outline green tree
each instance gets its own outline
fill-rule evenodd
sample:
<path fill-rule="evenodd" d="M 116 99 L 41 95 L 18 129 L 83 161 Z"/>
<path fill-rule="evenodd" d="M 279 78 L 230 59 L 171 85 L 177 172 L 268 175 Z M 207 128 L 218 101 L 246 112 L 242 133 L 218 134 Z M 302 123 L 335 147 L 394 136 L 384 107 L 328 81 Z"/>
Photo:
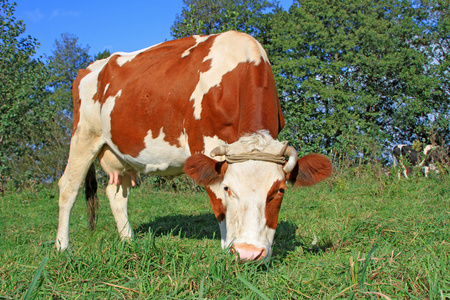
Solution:
<path fill-rule="evenodd" d="M 53 99 L 55 103 L 61 103 L 63 108 L 72 107 L 71 93 L 73 80 L 75 79 L 79 70 L 87 67 L 92 60 L 92 59 L 88 53 L 90 47 L 81 45 L 77 36 L 69 33 L 63 33 L 60 39 L 55 40 L 54 49 L 51 56 L 48 59 L 48 66 L 50 70 L 51 78 L 49 87 L 54 90 L 54 94 L 55 98 Z"/>
<path fill-rule="evenodd" d="M 84 47 L 79 44 L 76 36 L 69 34 L 63 34 L 60 39 L 55 41 L 55 49 L 45 64 L 39 60 L 32 58 L 39 44 L 36 39 L 29 36 L 23 36 L 25 32 L 25 24 L 14 17 L 16 3 L 10 4 L 8 0 L 0 0 L 1 7 L 0 14 L 0 23 L 1 27 L 0 40 L 0 177 L 3 185 L 5 181 L 9 181 L 17 187 L 23 184 L 30 184 L 56 180 L 62 172 L 66 162 L 72 127 L 72 100 L 71 93 L 72 83 L 79 69 L 86 67 L 92 60 L 88 53 L 89 46 Z M 96 54 L 95 58 L 101 59 L 110 55 L 109 50 Z"/>
<path fill-rule="evenodd" d="M 99 54 L 94 55 L 94 61 L 106 58 L 110 56 L 111 55 L 110 51 L 106 49 L 106 50 L 103 51 L 98 53 Z"/>
<path fill-rule="evenodd" d="M 22 157 L 32 158 L 36 149 L 42 147 L 45 141 L 41 138 L 31 139 L 35 132 L 45 131 L 47 121 L 50 117 L 45 105 L 45 89 L 47 74 L 43 63 L 38 60 L 32 58 L 39 44 L 35 39 L 29 36 L 23 37 L 25 30 L 25 25 L 22 20 L 16 20 L 14 14 L 16 4 L 12 4 L 7 0 L 0 0 L 0 24 L 1 28 L 0 37 L 0 157 L 0 174 L 3 180 L 7 178 L 20 182 L 29 178 L 33 178 L 33 168 L 22 164 Z"/>
<path fill-rule="evenodd" d="M 55 180 L 59 178 L 63 171 L 67 160 L 72 129 L 73 104 L 72 97 L 72 84 L 79 70 L 87 67 L 93 61 L 88 52 L 90 47 L 81 45 L 77 36 L 67 33 L 63 33 L 59 39 L 55 40 L 54 48 L 47 61 L 50 77 L 48 88 L 49 92 L 46 100 L 52 113 L 52 118 L 47 122 L 48 130 L 41 133 L 47 141 L 45 147 L 41 148 L 38 153 L 42 165 L 41 170 L 48 180 Z"/>
<path fill-rule="evenodd" d="M 424 16 L 421 25 L 425 29 L 427 34 L 422 37 L 425 41 L 420 48 L 426 55 L 432 58 L 432 62 L 426 69 L 428 75 L 433 78 L 436 84 L 432 87 L 436 89 L 430 96 L 434 104 L 432 115 L 435 117 L 430 131 L 437 135 L 438 140 L 450 142 L 450 106 L 449 102 L 450 94 L 450 0 L 431 0 L 419 3 L 424 9 Z"/>
<path fill-rule="evenodd" d="M 176 19 L 171 29 L 172 37 L 179 38 L 196 34 L 205 35 L 231 30 L 237 30 L 248 33 L 256 37 L 262 36 L 266 32 L 268 24 L 267 11 L 275 6 L 274 1 L 260 0 L 183 0 L 184 6 L 180 15 L 176 15 Z"/>
<path fill-rule="evenodd" d="M 272 21 L 273 25 L 266 47 L 269 51 L 287 123 L 283 135 L 291 141 L 297 140 L 296 147 L 308 150 L 337 151 L 354 158 L 362 154 L 368 157 L 376 158 L 376 145 L 387 145 L 390 141 L 410 138 L 414 135 L 424 137 L 430 128 L 430 116 L 449 107 L 436 107 L 433 97 L 437 95 L 438 82 L 426 71 L 433 59 L 422 50 L 430 44 L 424 37 L 428 31 L 424 26 L 424 6 L 413 5 L 409 2 L 392 0 L 374 2 L 369 0 L 338 1 L 334 0 L 322 1 L 303 0 L 294 2 L 288 12 L 279 12 Z"/>

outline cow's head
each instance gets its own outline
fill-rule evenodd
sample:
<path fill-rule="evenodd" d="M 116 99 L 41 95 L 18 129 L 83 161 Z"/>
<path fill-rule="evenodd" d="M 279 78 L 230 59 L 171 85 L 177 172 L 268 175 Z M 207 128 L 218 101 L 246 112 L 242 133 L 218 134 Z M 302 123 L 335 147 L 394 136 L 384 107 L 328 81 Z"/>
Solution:
<path fill-rule="evenodd" d="M 286 183 L 290 182 L 298 186 L 310 186 L 322 180 L 330 175 L 332 169 L 330 161 L 324 156 L 316 154 L 310 154 L 298 159 L 296 150 L 287 144 L 274 139 L 266 131 L 242 137 L 235 143 L 218 147 L 211 152 L 212 157 L 220 158 L 219 161 L 202 154 L 193 154 L 186 162 L 184 172 L 199 184 L 205 186 L 208 193 L 213 211 L 220 225 L 222 244 L 223 249 L 230 247 L 233 252 L 237 252 L 241 260 L 256 260 L 270 257 L 273 240 L 278 221 L 278 215 L 282 200 L 287 187 Z"/>

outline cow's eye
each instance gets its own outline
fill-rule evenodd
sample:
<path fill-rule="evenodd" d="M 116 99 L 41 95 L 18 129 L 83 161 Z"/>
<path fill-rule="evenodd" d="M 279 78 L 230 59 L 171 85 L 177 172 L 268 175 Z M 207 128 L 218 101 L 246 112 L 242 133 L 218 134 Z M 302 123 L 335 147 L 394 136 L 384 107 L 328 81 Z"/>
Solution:
<path fill-rule="evenodd" d="M 280 195 L 284 195 L 285 191 L 286 190 L 282 188 L 278 190 L 278 194 Z"/>
<path fill-rule="evenodd" d="M 228 186 L 224 186 L 224 191 L 228 193 L 232 192 L 231 191 L 229 187 Z"/>

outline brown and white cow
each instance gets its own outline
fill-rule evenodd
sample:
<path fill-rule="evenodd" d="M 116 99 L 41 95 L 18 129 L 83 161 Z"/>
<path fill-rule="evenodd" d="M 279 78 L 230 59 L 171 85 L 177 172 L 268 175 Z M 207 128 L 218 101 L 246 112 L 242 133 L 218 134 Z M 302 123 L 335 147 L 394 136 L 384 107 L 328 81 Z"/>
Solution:
<path fill-rule="evenodd" d="M 60 180 L 59 221 L 56 243 L 57 249 L 66 249 L 69 244 L 69 216 L 77 194 L 86 177 L 87 196 L 92 196 L 91 186 L 96 187 L 92 163 L 97 156 L 102 167 L 111 177 L 106 190 L 121 238 L 130 239 L 133 234 L 127 215 L 127 202 L 131 186 L 135 184 L 135 172 L 169 175 L 176 175 L 184 172 L 206 188 L 213 211 L 220 225 L 222 246 L 238 253 L 242 260 L 261 259 L 270 255 L 280 207 L 288 181 L 304 187 L 312 185 L 331 175 L 331 163 L 325 156 L 311 154 L 299 159 L 295 150 L 284 142 L 277 141 L 277 137 L 284 124 L 273 76 L 266 53 L 258 42 L 247 34 L 232 31 L 208 36 L 196 36 L 170 41 L 134 53 L 116 53 L 105 59 L 97 61 L 84 70 L 80 70 L 73 86 L 74 120 L 69 159 L 64 173 Z"/>

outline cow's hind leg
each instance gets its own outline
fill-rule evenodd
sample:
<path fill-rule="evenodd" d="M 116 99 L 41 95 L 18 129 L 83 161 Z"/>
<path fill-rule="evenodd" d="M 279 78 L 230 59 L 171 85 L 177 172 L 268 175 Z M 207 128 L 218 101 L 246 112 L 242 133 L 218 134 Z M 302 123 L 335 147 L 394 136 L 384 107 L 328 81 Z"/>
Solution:
<path fill-rule="evenodd" d="M 67 248 L 69 244 L 69 222 L 70 214 L 79 190 L 83 183 L 90 166 L 101 148 L 103 144 L 103 139 L 99 136 L 94 135 L 87 130 L 83 130 L 83 128 L 78 128 L 71 141 L 68 163 L 62 176 L 59 181 L 59 219 L 57 235 L 55 245 L 58 250 L 63 250 Z"/>
<path fill-rule="evenodd" d="M 120 236 L 121 240 L 131 239 L 133 235 L 132 228 L 129 223 L 127 210 L 128 198 L 131 186 L 131 176 L 128 174 L 123 174 L 119 185 L 109 184 L 106 189 L 106 192 L 110 202 L 111 209 L 115 219 Z"/>
<path fill-rule="evenodd" d="M 131 187 L 131 186 L 135 184 L 135 171 L 114 153 L 109 146 L 105 145 L 100 153 L 98 157 L 101 165 L 104 170 L 110 177 L 109 183 L 106 189 L 106 192 L 109 199 L 112 212 L 114 216 L 121 239 L 123 240 L 132 238 L 133 234 L 132 228 L 129 223 L 127 211 L 128 197 Z"/>

